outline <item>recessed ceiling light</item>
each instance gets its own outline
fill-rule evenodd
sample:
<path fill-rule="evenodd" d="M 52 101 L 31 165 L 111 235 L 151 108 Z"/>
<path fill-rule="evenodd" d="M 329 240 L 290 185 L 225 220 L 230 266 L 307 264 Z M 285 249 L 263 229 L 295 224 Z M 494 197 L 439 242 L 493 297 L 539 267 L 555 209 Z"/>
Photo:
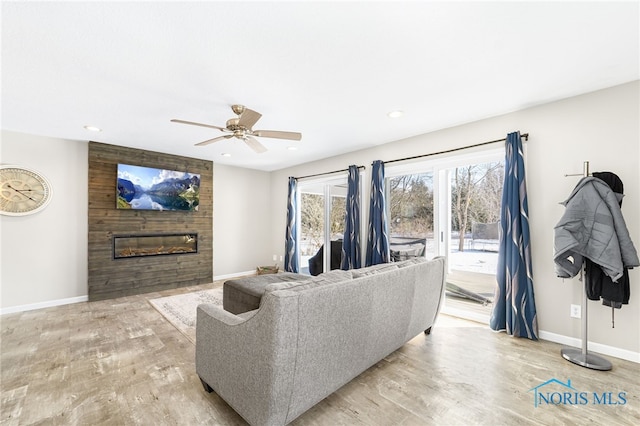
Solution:
<path fill-rule="evenodd" d="M 94 126 L 86 125 L 85 124 L 84 128 L 89 131 L 97 132 L 101 132 L 103 130 L 99 128 Z"/>
<path fill-rule="evenodd" d="M 294 146 L 289 146 L 288 145 L 287 150 L 294 151 L 298 149 L 298 147 Z"/>
<path fill-rule="evenodd" d="M 401 117 L 404 113 L 403 111 L 399 110 L 394 110 L 396 111 L 392 111 L 387 114 L 389 118 L 397 118 Z"/>
<path fill-rule="evenodd" d="M 229 153 L 222 153 L 221 156 L 226 157 L 231 157 L 231 154 Z"/>

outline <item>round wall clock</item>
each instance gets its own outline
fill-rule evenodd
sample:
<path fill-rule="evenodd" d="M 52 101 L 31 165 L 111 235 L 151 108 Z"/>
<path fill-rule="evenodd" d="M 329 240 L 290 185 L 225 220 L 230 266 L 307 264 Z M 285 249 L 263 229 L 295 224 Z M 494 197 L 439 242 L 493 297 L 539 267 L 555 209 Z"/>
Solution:
<path fill-rule="evenodd" d="M 52 192 L 52 188 L 48 180 L 38 172 L 23 167 L 8 165 L 0 165 L 0 214 L 14 216 L 18 216 L 32 214 L 44 209 L 51 200 Z"/>

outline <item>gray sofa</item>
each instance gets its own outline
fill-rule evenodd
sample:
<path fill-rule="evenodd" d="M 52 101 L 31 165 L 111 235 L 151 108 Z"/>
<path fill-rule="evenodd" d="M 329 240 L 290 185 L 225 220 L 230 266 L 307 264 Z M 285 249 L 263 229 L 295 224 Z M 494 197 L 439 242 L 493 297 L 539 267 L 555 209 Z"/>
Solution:
<path fill-rule="evenodd" d="M 215 305 L 205 304 L 198 306 L 196 334 L 196 371 L 207 391 L 214 391 L 251 425 L 283 425 L 292 421 L 310 408 L 417 335 L 431 329 L 438 313 L 443 295 L 445 279 L 445 258 L 438 258 L 428 261 L 421 258 L 348 271 L 334 270 L 306 280 L 267 284 L 258 309 L 235 315 Z"/>

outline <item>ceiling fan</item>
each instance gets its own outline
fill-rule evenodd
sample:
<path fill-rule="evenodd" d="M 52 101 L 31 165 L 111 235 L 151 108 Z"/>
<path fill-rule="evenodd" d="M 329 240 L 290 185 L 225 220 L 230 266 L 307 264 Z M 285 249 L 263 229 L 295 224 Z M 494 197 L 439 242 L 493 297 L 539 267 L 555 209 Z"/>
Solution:
<path fill-rule="evenodd" d="M 179 123 L 217 129 L 228 134 L 211 139 L 195 144 L 197 146 L 202 146 L 234 137 L 242 140 L 257 153 L 262 153 L 267 151 L 266 147 L 259 142 L 255 137 L 262 137 L 293 140 L 300 140 L 302 136 L 301 133 L 295 132 L 264 130 L 252 130 L 253 125 L 260 119 L 262 115 L 242 105 L 232 105 L 231 108 L 238 117 L 231 118 L 226 123 L 226 127 L 222 127 L 177 119 L 172 119 L 171 122 Z"/>

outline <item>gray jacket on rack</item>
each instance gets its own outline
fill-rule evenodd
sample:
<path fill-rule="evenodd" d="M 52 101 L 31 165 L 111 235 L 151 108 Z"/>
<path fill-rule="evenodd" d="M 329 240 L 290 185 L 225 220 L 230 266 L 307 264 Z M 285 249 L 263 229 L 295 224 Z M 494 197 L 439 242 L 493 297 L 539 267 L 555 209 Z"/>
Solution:
<path fill-rule="evenodd" d="M 561 203 L 566 207 L 565 212 L 554 229 L 554 261 L 558 277 L 567 278 L 574 277 L 581 270 L 584 257 L 599 265 L 607 276 L 611 277 L 614 282 L 622 276 L 624 268 L 632 268 L 640 265 L 637 252 L 630 238 L 618 201 L 621 194 L 617 194 L 602 180 L 592 177 L 584 177 L 579 182 L 567 200 Z"/>

